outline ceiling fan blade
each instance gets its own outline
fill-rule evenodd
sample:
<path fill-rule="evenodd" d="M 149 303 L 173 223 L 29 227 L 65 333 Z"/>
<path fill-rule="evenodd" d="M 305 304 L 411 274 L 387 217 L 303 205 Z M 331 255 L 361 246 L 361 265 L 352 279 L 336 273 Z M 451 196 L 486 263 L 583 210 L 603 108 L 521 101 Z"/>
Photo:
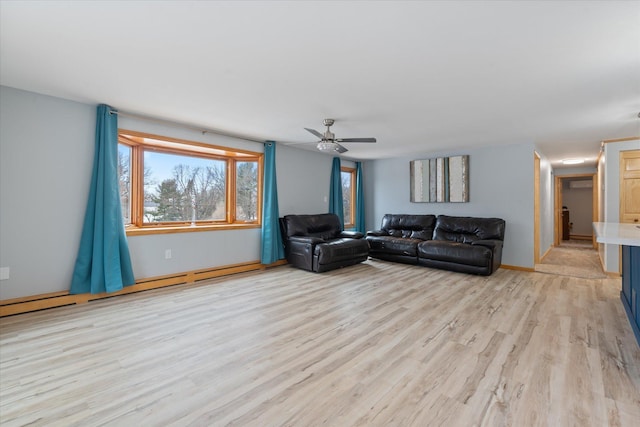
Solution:
<path fill-rule="evenodd" d="M 321 139 L 323 139 L 323 135 L 317 131 L 313 129 L 305 128 L 303 128 L 307 131 L 311 133 Z"/>
<path fill-rule="evenodd" d="M 335 151 L 338 153 L 344 153 L 348 151 L 348 149 L 347 149 L 341 145 L 337 143 L 335 143 L 336 146 Z"/>
<path fill-rule="evenodd" d="M 377 142 L 375 138 L 339 138 L 341 139 L 336 139 L 337 142 L 342 142 L 351 143 L 355 142 L 368 143 L 373 143 Z"/>

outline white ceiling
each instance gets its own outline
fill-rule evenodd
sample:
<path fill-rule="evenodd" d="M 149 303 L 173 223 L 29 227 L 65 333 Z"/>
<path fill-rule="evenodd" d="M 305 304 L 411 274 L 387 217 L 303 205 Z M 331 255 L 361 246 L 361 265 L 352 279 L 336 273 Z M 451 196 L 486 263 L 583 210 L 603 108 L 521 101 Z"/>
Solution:
<path fill-rule="evenodd" d="M 308 142 L 305 146 L 314 150 L 316 138 L 302 128 L 308 127 L 323 131 L 323 118 L 336 118 L 333 130 L 337 137 L 377 137 L 378 144 L 348 144 L 347 158 L 368 159 L 461 150 L 470 147 L 533 142 L 553 164 L 566 157 L 584 157 L 593 162 L 597 156 L 601 140 L 640 135 L 640 1 L 504 2 L 473 1 L 419 2 L 303 2 L 71 1 L 0 1 L 0 84 L 87 103 L 106 103 L 121 110 L 284 143 Z"/>

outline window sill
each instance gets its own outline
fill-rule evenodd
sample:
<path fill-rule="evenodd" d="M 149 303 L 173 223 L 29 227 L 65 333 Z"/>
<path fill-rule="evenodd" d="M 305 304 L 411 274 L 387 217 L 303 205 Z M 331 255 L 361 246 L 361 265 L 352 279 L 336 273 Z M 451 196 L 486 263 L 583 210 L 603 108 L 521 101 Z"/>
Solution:
<path fill-rule="evenodd" d="M 261 228 L 260 224 L 251 223 L 253 224 L 221 224 L 211 225 L 189 226 L 161 226 L 155 227 L 151 226 L 143 227 L 130 226 L 125 228 L 126 236 L 132 236 L 158 234 L 184 233 L 189 232 L 201 232 L 225 230 L 244 229 L 248 229 Z"/>

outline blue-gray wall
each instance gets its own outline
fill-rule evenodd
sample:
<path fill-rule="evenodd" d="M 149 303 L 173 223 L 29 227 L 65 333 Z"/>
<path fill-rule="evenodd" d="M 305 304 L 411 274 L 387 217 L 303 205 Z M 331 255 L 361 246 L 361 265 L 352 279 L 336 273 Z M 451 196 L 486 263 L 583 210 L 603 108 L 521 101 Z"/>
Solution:
<path fill-rule="evenodd" d="M 541 257 L 550 249 L 553 244 L 554 230 L 554 219 L 553 215 L 554 203 L 554 184 L 552 168 L 550 163 L 544 155 L 538 151 L 540 155 L 540 178 L 539 187 L 540 195 L 539 218 L 540 222 L 539 239 L 539 248 L 541 253 L 537 254 Z"/>
<path fill-rule="evenodd" d="M 277 145 L 276 154 L 276 161 L 279 207 L 280 215 L 295 214 L 324 213 L 328 212 L 328 199 L 332 161 L 332 157 L 316 151 L 304 150 L 285 145 Z"/>
<path fill-rule="evenodd" d="M 0 299 L 5 299 L 68 290 L 86 206 L 93 159 L 93 144 L 95 128 L 95 107 L 51 97 L 0 87 L 0 267 L 10 267 L 10 279 L 0 281 Z"/>

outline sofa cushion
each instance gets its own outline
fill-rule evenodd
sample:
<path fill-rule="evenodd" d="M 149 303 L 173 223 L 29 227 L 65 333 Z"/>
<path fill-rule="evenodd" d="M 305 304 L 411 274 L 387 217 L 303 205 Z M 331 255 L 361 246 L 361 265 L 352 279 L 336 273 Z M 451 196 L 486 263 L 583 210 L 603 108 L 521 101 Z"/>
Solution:
<path fill-rule="evenodd" d="M 439 215 L 435 225 L 434 240 L 440 240 L 464 243 L 471 243 L 478 240 L 504 240 L 505 224 L 504 220 L 496 218 L 458 217 Z"/>
<path fill-rule="evenodd" d="M 333 214 L 315 214 L 313 215 L 287 215 L 282 219 L 285 223 L 283 228 L 286 233 L 285 237 L 298 236 L 304 236 L 315 237 L 326 240 L 336 238 L 341 234 L 341 225 L 338 217 Z"/>
<path fill-rule="evenodd" d="M 386 232 L 389 236 L 425 240 L 429 240 L 432 238 L 436 217 L 433 215 L 416 215 L 394 214 L 385 214 L 382 220 L 381 229 Z"/>
<path fill-rule="evenodd" d="M 428 259 L 436 261 L 464 264 L 481 267 L 490 266 L 492 262 L 492 251 L 488 247 L 479 245 L 473 245 L 447 241 L 432 240 L 422 242 L 417 246 L 418 257 L 422 259 Z"/>

